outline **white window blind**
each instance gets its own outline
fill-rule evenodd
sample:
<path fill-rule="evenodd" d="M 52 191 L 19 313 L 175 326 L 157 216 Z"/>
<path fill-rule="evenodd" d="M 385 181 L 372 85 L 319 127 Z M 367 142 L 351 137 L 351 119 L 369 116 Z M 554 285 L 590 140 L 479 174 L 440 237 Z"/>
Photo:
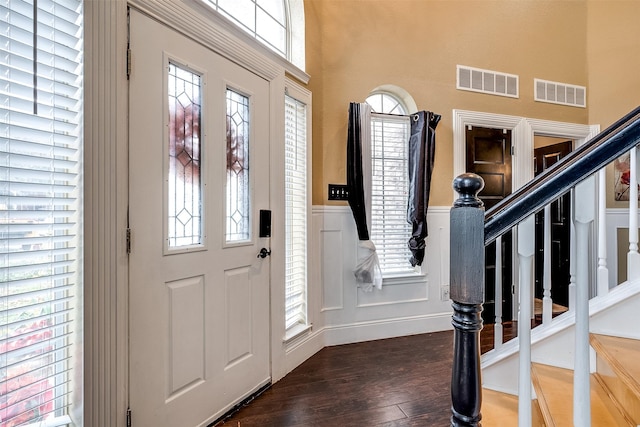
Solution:
<path fill-rule="evenodd" d="M 307 105 L 289 96 L 285 96 L 285 127 L 286 131 L 285 146 L 285 195 L 286 257 L 285 268 L 286 280 L 285 324 L 287 329 L 297 325 L 307 323 L 306 304 L 307 266 L 307 187 Z"/>
<path fill-rule="evenodd" d="M 415 273 L 409 262 L 410 252 L 407 245 L 408 240 L 411 234 L 411 227 L 407 220 L 408 174 L 408 146 L 410 127 L 409 120 L 406 116 L 372 113 L 371 123 L 372 135 L 372 209 L 371 239 L 376 246 L 382 272 L 384 276 Z"/>
<path fill-rule="evenodd" d="M 81 277 L 79 269 L 80 237 L 79 232 L 81 204 L 80 178 L 82 106 L 82 2 L 78 0 L 1 0 L 0 5 L 0 371 L 0 425 L 6 427 L 47 421 L 47 425 L 60 425 L 69 422 L 67 411 L 71 400 L 73 369 L 82 363 L 73 347 L 77 329 L 74 324 Z"/>

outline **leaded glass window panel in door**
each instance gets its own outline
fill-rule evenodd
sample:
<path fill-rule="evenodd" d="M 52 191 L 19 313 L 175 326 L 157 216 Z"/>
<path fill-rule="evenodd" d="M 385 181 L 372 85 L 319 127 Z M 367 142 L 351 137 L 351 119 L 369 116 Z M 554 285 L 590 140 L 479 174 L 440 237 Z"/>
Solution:
<path fill-rule="evenodd" d="M 249 98 L 231 89 L 227 89 L 226 108 L 227 108 L 226 121 L 226 167 L 227 175 L 226 198 L 226 242 L 230 243 L 250 240 L 251 236 L 250 229 L 250 174 L 249 164 L 250 124 Z"/>
<path fill-rule="evenodd" d="M 168 78 L 169 131 L 168 170 L 167 184 L 168 222 L 167 240 L 170 249 L 203 244 L 202 222 L 203 218 L 202 205 L 201 146 L 201 76 L 170 62 Z"/>

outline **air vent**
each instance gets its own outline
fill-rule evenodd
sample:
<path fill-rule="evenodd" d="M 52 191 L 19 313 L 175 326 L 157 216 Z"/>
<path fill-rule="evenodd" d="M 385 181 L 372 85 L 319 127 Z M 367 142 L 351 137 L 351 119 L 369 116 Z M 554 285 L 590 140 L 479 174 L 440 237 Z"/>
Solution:
<path fill-rule="evenodd" d="M 515 98 L 519 98 L 519 77 L 516 75 L 481 69 L 458 65 L 457 68 L 457 89 Z"/>
<path fill-rule="evenodd" d="M 535 101 L 551 103 L 579 107 L 586 108 L 586 87 L 538 79 L 534 79 L 535 93 Z"/>

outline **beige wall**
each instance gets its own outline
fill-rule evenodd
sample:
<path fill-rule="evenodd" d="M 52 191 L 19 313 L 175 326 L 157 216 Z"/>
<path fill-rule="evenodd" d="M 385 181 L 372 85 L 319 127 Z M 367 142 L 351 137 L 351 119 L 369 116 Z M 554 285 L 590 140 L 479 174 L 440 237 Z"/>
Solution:
<path fill-rule="evenodd" d="M 603 130 L 623 115 L 640 105 L 640 0 L 611 1 L 603 0 L 590 0 L 588 4 L 587 22 L 588 28 L 587 36 L 588 100 L 589 122 L 601 125 Z"/>
<path fill-rule="evenodd" d="M 600 124 L 602 130 L 636 107 L 640 104 L 640 0 L 612 1 L 592 0 L 588 2 L 587 17 L 588 28 L 587 39 L 587 64 L 589 73 L 588 103 L 589 123 Z M 607 167 L 607 207 L 627 207 L 629 202 L 615 202 L 614 197 L 614 171 L 612 167 Z"/>
<path fill-rule="evenodd" d="M 580 1 L 501 0 L 497 1 L 415 0 L 305 0 L 307 43 L 307 71 L 311 76 L 309 87 L 313 93 L 313 204 L 344 203 L 327 201 L 327 183 L 346 183 L 345 152 L 348 105 L 350 101 L 363 101 L 372 89 L 384 84 L 394 84 L 406 89 L 414 98 L 419 108 L 443 115 L 437 130 L 436 160 L 432 186 L 431 205 L 450 205 L 452 201 L 453 158 L 452 109 L 459 109 L 489 112 L 585 124 L 589 122 L 588 110 L 533 102 L 533 77 L 581 85 L 588 85 L 587 60 L 587 2 Z M 520 75 L 520 99 L 514 99 L 455 90 L 457 64 Z"/>

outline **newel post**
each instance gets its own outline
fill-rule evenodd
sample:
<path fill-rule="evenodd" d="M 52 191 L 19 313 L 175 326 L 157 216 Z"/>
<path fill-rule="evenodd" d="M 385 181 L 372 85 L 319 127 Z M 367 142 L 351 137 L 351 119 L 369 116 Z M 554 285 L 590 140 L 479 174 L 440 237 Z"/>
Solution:
<path fill-rule="evenodd" d="M 454 327 L 454 349 L 451 387 L 452 407 L 451 427 L 481 426 L 481 401 L 482 403 L 480 360 L 480 331 L 482 327 L 481 313 L 484 294 L 485 247 L 484 242 L 484 204 L 477 196 L 484 186 L 482 178 L 476 174 L 465 173 L 453 180 L 453 187 L 459 194 L 459 198 L 455 201 L 450 213 L 450 292 L 453 308 L 452 323 Z"/>

